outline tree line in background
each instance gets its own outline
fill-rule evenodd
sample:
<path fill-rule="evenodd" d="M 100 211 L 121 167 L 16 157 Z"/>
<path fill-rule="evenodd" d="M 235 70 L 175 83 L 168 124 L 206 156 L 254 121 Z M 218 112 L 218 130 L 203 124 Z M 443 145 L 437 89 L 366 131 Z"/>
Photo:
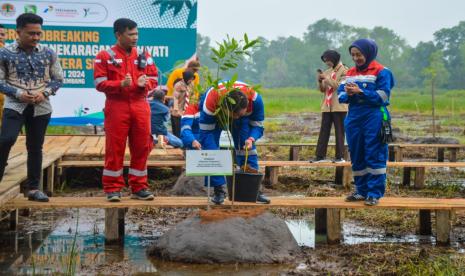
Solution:
<path fill-rule="evenodd" d="M 354 65 L 347 50 L 351 42 L 359 38 L 371 38 L 379 45 L 378 60 L 393 71 L 396 79 L 398 88 L 422 88 L 430 86 L 432 81 L 437 88 L 446 89 L 465 89 L 465 21 L 460 22 L 457 26 L 442 29 L 434 33 L 434 41 L 420 42 L 414 47 L 410 46 L 406 41 L 390 29 L 382 27 L 374 27 L 373 29 L 361 28 L 345 25 L 336 20 L 322 19 L 308 26 L 303 38 L 289 37 L 280 37 L 275 40 L 267 40 L 261 37 L 261 44 L 253 50 L 249 58 L 241 62 L 235 71 L 242 80 L 261 84 L 266 87 L 316 87 L 315 77 L 317 68 L 326 69 L 320 58 L 321 54 L 327 49 L 335 49 L 341 53 L 342 62 L 350 67 Z M 210 38 L 199 34 L 197 38 L 197 52 L 203 65 L 213 69 L 214 65 L 210 58 L 210 47 L 213 46 Z"/>

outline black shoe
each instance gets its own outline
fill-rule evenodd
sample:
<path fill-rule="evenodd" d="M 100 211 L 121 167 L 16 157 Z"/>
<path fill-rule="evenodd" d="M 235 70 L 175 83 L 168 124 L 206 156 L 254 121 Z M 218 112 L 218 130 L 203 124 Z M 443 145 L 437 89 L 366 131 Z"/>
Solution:
<path fill-rule="evenodd" d="M 261 192 L 259 192 L 259 193 L 256 200 L 257 203 L 266 204 L 270 204 L 271 201 Z"/>
<path fill-rule="evenodd" d="M 379 202 L 379 200 L 373 197 L 367 197 L 364 203 L 366 204 L 364 205 L 370 206 L 374 206 L 378 204 Z"/>
<path fill-rule="evenodd" d="M 121 200 L 121 193 L 119 192 L 108 192 L 110 193 L 106 193 L 107 197 L 107 201 L 112 202 L 120 202 Z"/>
<path fill-rule="evenodd" d="M 214 204 L 219 205 L 223 204 L 224 203 L 225 195 L 226 194 L 223 188 L 223 186 L 217 186 L 215 187 L 214 188 L 214 192 L 213 197 L 211 200 Z"/>
<path fill-rule="evenodd" d="M 131 199 L 146 200 L 154 200 L 154 196 L 151 192 L 146 189 L 143 189 L 135 193 L 133 193 L 132 192 Z"/>
<path fill-rule="evenodd" d="M 35 190 L 33 191 L 29 191 L 28 194 L 28 200 L 40 202 L 49 202 L 49 200 L 48 196 L 41 191 L 39 190 Z"/>
<path fill-rule="evenodd" d="M 365 197 L 355 192 L 354 193 L 346 197 L 345 200 L 346 202 L 350 202 L 361 201 L 365 200 Z"/>

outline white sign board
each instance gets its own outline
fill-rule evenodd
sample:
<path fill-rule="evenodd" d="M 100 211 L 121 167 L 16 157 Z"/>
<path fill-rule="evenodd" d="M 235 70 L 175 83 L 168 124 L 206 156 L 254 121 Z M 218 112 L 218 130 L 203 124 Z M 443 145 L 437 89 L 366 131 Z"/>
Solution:
<path fill-rule="evenodd" d="M 232 170 L 233 164 L 232 155 L 230 150 L 186 150 L 186 176 L 217 176 L 232 175 Z"/>

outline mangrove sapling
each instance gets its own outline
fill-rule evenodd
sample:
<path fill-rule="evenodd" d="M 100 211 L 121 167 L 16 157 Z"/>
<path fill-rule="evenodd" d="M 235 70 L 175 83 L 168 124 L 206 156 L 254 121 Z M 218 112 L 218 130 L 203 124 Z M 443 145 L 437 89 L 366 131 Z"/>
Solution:
<path fill-rule="evenodd" d="M 203 85 L 198 85 L 196 88 L 197 91 L 205 91 L 211 88 L 219 92 L 219 102 L 214 113 L 221 128 L 227 133 L 228 143 L 227 149 L 231 151 L 231 155 L 233 162 L 232 169 L 233 173 L 232 180 L 232 201 L 234 205 L 235 193 L 235 184 L 236 180 L 234 171 L 237 164 L 235 164 L 235 156 L 231 134 L 233 121 L 233 107 L 236 103 L 234 99 L 227 96 L 231 91 L 235 90 L 234 85 L 238 78 L 236 73 L 227 81 L 223 81 L 224 75 L 229 71 L 237 68 L 240 62 L 251 56 L 251 51 L 259 45 L 260 39 L 249 40 L 247 34 L 244 34 L 243 39 L 239 40 L 228 37 L 221 42 L 217 42 L 217 47 L 210 47 L 211 52 L 210 59 L 215 63 L 216 68 L 201 67 L 201 73 L 203 80 Z M 257 90 L 260 86 L 255 86 L 251 88 Z M 214 73 L 213 76 L 212 69 Z"/>

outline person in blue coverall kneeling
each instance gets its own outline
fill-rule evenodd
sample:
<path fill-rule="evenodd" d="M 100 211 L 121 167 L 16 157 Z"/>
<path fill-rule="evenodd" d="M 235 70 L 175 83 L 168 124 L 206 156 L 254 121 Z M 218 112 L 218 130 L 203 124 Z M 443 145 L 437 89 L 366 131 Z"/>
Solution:
<path fill-rule="evenodd" d="M 386 177 L 386 166 L 388 155 L 388 145 L 383 139 L 383 121 L 390 121 L 388 108 L 391 91 L 395 83 L 393 75 L 391 71 L 376 61 L 378 48 L 374 40 L 360 39 L 353 42 L 349 48 L 355 67 L 350 68 L 338 89 L 338 95 L 339 103 L 349 103 L 349 111 L 345 121 L 346 137 L 349 148 L 352 165 L 352 171 L 356 188 L 354 193 L 346 197 L 346 201 L 365 201 L 365 204 L 370 206 L 378 204 L 380 198 L 384 196 Z"/>
<path fill-rule="evenodd" d="M 264 121 L 264 107 L 262 99 L 260 95 L 245 83 L 237 81 L 233 85 L 232 89 L 228 92 L 223 84 L 218 84 L 218 90 L 211 88 L 207 91 L 199 106 L 200 112 L 199 129 L 200 127 L 199 141 L 203 150 L 216 150 L 220 148 L 219 142 L 222 128 L 215 113 L 220 104 L 221 96 L 226 94 L 231 100 L 226 99 L 222 102 L 229 102 L 225 106 L 229 111 L 233 118 L 232 133 L 234 143 L 236 159 L 237 164 L 249 170 L 258 171 L 258 157 L 255 142 L 262 137 L 264 129 L 263 125 Z M 225 194 L 224 190 L 225 178 L 222 176 L 211 176 L 211 185 L 214 189 L 213 203 L 220 204 L 224 203 Z M 260 192 L 257 198 L 257 203 L 262 203 L 267 204 L 271 201 Z M 244 167 L 246 151 L 248 151 L 247 163 Z"/>
<path fill-rule="evenodd" d="M 181 139 L 185 148 L 189 150 L 200 150 L 202 147 L 199 141 L 199 117 L 200 119 L 199 103 L 194 98 L 189 104 L 185 110 L 181 118 Z"/>

